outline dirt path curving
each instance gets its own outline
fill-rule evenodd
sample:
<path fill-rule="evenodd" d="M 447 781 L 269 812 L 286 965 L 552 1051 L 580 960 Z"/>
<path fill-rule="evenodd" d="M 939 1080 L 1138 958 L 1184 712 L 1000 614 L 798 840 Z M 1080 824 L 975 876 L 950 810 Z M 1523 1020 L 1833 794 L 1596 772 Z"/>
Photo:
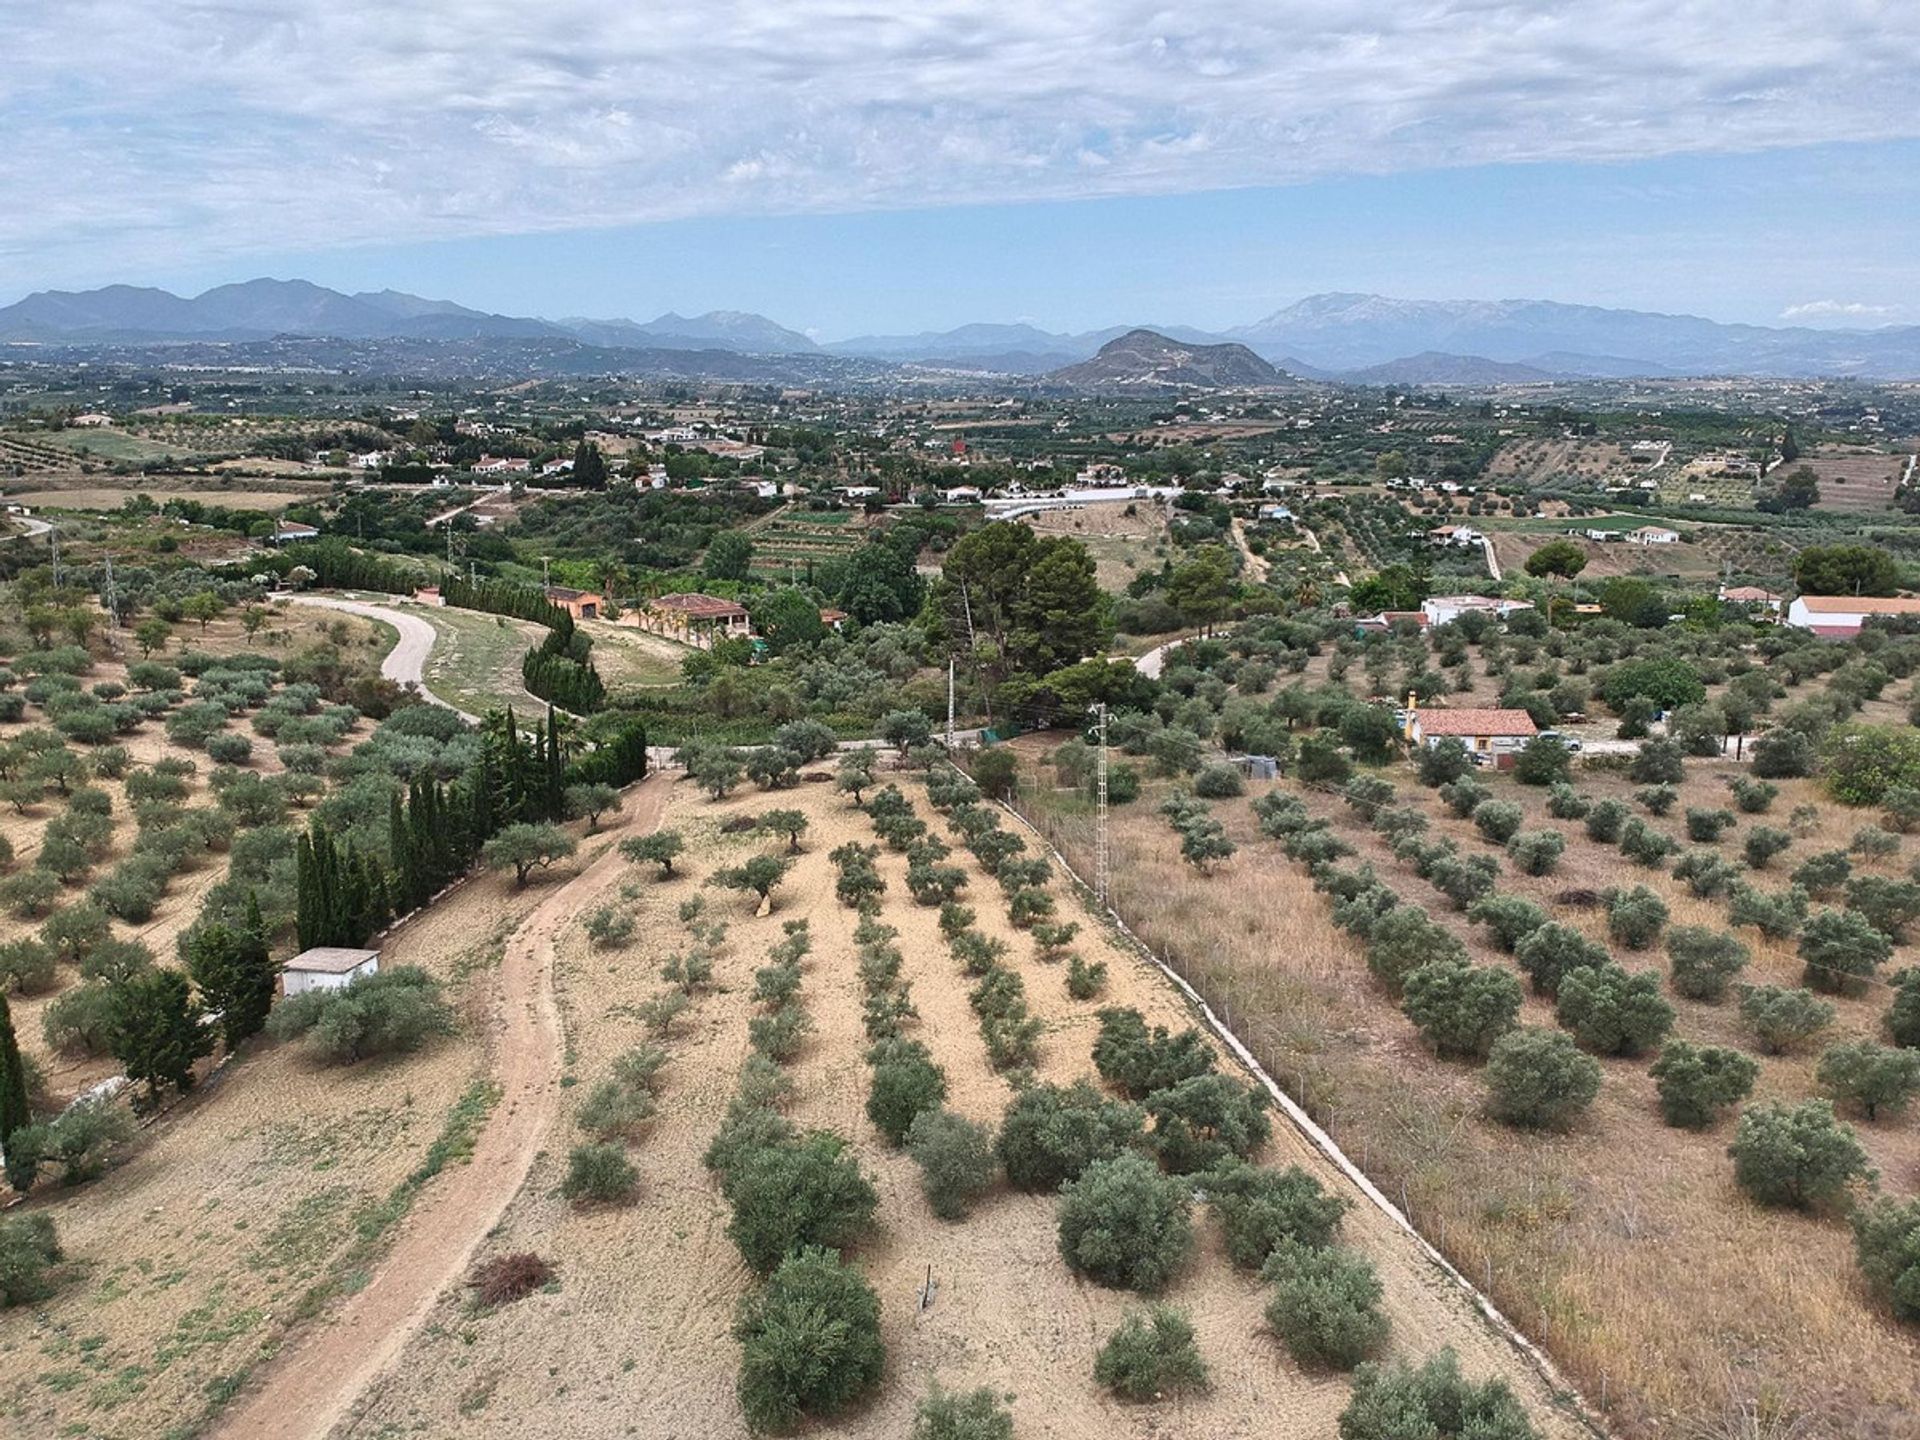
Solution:
<path fill-rule="evenodd" d="M 395 1360 L 446 1289 L 457 1283 L 524 1183 L 558 1107 L 563 1041 L 553 988 L 555 934 L 627 868 L 613 840 L 657 827 L 672 777 L 655 775 L 628 793 L 619 822 L 594 840 L 606 846 L 600 857 L 545 898 L 507 941 L 499 972 L 491 1067 L 500 1098 L 477 1140 L 470 1162 L 444 1173 L 424 1192 L 366 1286 L 288 1343 L 259 1380 L 229 1407 L 211 1433 L 220 1440 L 316 1440 L 333 1432 L 365 1389 Z"/>
<path fill-rule="evenodd" d="M 479 718 L 438 697 L 425 686 L 424 669 L 437 637 L 436 629 L 424 619 L 387 606 L 316 595 L 288 596 L 293 602 L 345 612 L 392 625 L 398 634 L 398 642 L 382 661 L 381 673 L 384 678 L 415 689 L 424 700 L 451 710 L 472 722 L 479 723 Z"/>

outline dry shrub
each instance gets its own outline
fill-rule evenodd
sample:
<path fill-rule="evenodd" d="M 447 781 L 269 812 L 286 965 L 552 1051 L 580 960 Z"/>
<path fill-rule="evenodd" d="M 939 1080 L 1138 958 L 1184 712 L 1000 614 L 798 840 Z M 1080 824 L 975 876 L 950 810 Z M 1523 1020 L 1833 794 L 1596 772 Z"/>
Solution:
<path fill-rule="evenodd" d="M 477 1265 L 468 1282 L 480 1306 L 491 1308 L 516 1301 L 546 1285 L 556 1272 L 550 1263 L 533 1252 L 518 1252 L 494 1257 Z"/>

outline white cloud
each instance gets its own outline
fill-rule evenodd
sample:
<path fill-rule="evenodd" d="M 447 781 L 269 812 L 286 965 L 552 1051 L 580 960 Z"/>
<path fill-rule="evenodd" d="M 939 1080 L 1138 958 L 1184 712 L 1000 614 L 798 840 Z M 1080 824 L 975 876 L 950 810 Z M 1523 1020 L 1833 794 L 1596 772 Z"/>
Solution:
<path fill-rule="evenodd" d="M 883 9 L 865 0 L 407 0 L 10 0 L 0 63 L 0 276 L 81 279 L 164 254 L 172 262 L 361 243 L 618 224 L 698 215 L 850 210 L 1285 184 L 1318 176 L 1498 162 L 1594 161 L 1920 135 L 1920 110 L 1894 103 L 1920 44 L 1920 7 L 1838 0 L 1811 7 L 1780 0 L 1438 0 L 1394 7 L 1340 0 L 1193 0 L 1176 10 L 1154 0 L 928 0 Z"/>
<path fill-rule="evenodd" d="M 1792 321 L 1846 320 L 1863 320 L 1882 321 L 1890 319 L 1901 313 L 1901 307 L 1859 302 L 1845 302 L 1829 299 L 1792 304 L 1782 309 L 1780 319 Z"/>

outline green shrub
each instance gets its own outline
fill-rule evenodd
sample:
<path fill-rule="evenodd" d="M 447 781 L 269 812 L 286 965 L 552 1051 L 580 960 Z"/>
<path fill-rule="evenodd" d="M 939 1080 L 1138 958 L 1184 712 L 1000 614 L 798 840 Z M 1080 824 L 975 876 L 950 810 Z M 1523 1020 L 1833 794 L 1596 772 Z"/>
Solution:
<path fill-rule="evenodd" d="M 1111 1158 L 1143 1142 L 1144 1114 L 1137 1106 L 1109 1100 L 1084 1079 L 1066 1087 L 1048 1084 L 1032 1086 L 1019 1093 L 1009 1105 L 996 1140 L 996 1152 L 1010 1184 L 1019 1189 L 1047 1194 L 1081 1175 L 1090 1164 Z"/>
<path fill-rule="evenodd" d="M 1661 994 L 1660 976 L 1656 970 L 1630 974 L 1616 964 L 1577 969 L 1566 976 L 1558 993 L 1556 1017 L 1584 1048 L 1603 1055 L 1636 1056 L 1657 1045 L 1669 1031 L 1675 1018 L 1672 1006 Z"/>
<path fill-rule="evenodd" d="M 1281 1171 L 1231 1160 L 1206 1176 L 1203 1183 L 1210 1207 L 1221 1222 L 1228 1255 L 1237 1266 L 1258 1270 L 1282 1240 L 1313 1246 L 1330 1245 L 1350 1202 L 1326 1193 L 1315 1179 L 1295 1165 Z"/>
<path fill-rule="evenodd" d="M 1806 918 L 1797 950 L 1804 964 L 1803 982 L 1816 991 L 1847 995 L 1863 995 L 1882 964 L 1890 957 L 1892 947 L 1887 938 L 1863 917 L 1850 911 L 1823 909 Z"/>
<path fill-rule="evenodd" d="M 1632 798 L 1651 814 L 1662 818 L 1671 812 L 1678 800 L 1678 792 L 1671 784 L 1648 785 L 1636 791 Z"/>
<path fill-rule="evenodd" d="M 338 989 L 308 990 L 275 1006 L 265 1028 L 271 1038 L 283 1041 L 305 1035 L 313 1057 L 326 1064 L 353 1064 L 365 1059 L 413 1051 L 432 1038 L 452 1032 L 454 1015 L 442 996 L 439 981 L 421 969 L 402 966 L 359 978 Z"/>
<path fill-rule="evenodd" d="M 1646 868 L 1657 869 L 1662 867 L 1666 859 L 1678 849 L 1677 843 L 1669 836 L 1648 826 L 1635 816 L 1622 826 L 1619 842 L 1620 851 L 1626 858 Z"/>
<path fill-rule="evenodd" d="M 985 1387 L 959 1393 L 943 1391 L 936 1382 L 917 1408 L 909 1440 L 1012 1440 L 1014 1433 L 1013 1418 L 999 1395 Z"/>
<path fill-rule="evenodd" d="M 1547 811 L 1553 818 L 1569 820 L 1586 819 L 1593 806 L 1593 800 L 1581 793 L 1571 783 L 1559 782 L 1550 787 L 1546 804 Z"/>
<path fill-rule="evenodd" d="M 1143 1105 L 1153 1124 L 1147 1140 L 1166 1168 L 1174 1174 L 1188 1174 L 1209 1169 L 1233 1157 L 1244 1157 L 1268 1138 L 1267 1095 L 1215 1072 L 1194 1076 L 1148 1095 Z"/>
<path fill-rule="evenodd" d="M 1852 862 L 1845 851 L 1836 850 L 1823 852 L 1810 857 L 1792 872 L 1791 882 L 1819 898 L 1827 898 L 1839 892 L 1851 876 Z"/>
<path fill-rule="evenodd" d="M 1492 966 L 1476 966 L 1458 957 L 1433 960 L 1414 969 L 1406 978 L 1402 1009 L 1440 1056 L 1484 1057 L 1495 1040 L 1514 1026 L 1522 1003 L 1521 983 L 1509 971 Z"/>
<path fill-rule="evenodd" d="M 1124 1400 L 1140 1402 L 1155 1400 L 1179 1391 L 1204 1388 L 1207 1383 L 1207 1369 L 1196 1344 L 1194 1330 L 1184 1313 L 1168 1305 L 1157 1304 L 1129 1313 L 1098 1352 L 1094 1369 L 1095 1381 Z"/>
<path fill-rule="evenodd" d="M 1752 814 L 1767 813 L 1779 793 L 1778 787 L 1764 781 L 1741 776 L 1728 781 L 1737 809 L 1742 813 Z"/>
<path fill-rule="evenodd" d="M 54 1292 L 53 1267 L 63 1258 L 52 1217 L 42 1212 L 9 1217 L 0 1216 L 0 1309 L 27 1304 L 46 1298 Z"/>
<path fill-rule="evenodd" d="M 1877 1119 L 1882 1111 L 1900 1111 L 1920 1090 L 1920 1051 L 1886 1047 L 1866 1041 L 1850 1041 L 1833 1044 L 1822 1055 L 1817 1072 L 1818 1084 L 1837 1102 L 1855 1105 L 1869 1122 Z"/>
<path fill-rule="evenodd" d="M 1909 967 L 1894 973 L 1890 978 L 1896 992 L 1886 1015 L 1886 1026 L 1895 1044 L 1907 1048 L 1920 1049 L 1920 967 Z"/>
<path fill-rule="evenodd" d="M 638 1185 L 638 1174 L 621 1145 L 612 1142 L 576 1145 L 570 1153 L 567 1172 L 560 1186 L 563 1197 L 578 1205 L 625 1203 L 631 1199 Z"/>
<path fill-rule="evenodd" d="M 1538 1433 L 1527 1419 L 1525 1410 L 1503 1381 L 1492 1379 L 1477 1386 L 1461 1377 L 1455 1352 L 1448 1348 L 1416 1370 L 1399 1363 L 1389 1368 L 1369 1364 L 1357 1368 L 1350 1400 L 1339 1421 L 1339 1440 L 1541 1440 Z"/>
<path fill-rule="evenodd" d="M 65 990 L 48 1004 L 42 1020 L 43 1034 L 50 1049 L 58 1053 L 97 1056 L 108 1052 L 112 1030 L 112 989 L 101 982 L 90 982 Z"/>
<path fill-rule="evenodd" d="M 830 1249 L 810 1247 L 784 1257 L 763 1287 L 742 1298 L 734 1329 L 742 1350 L 737 1392 L 749 1428 L 762 1432 L 790 1431 L 804 1418 L 829 1416 L 871 1393 L 881 1380 L 885 1359 L 878 1298 L 862 1276 Z"/>
<path fill-rule="evenodd" d="M 1791 846 L 1794 839 L 1789 832 L 1776 827 L 1760 826 L 1748 832 L 1743 843 L 1742 852 L 1747 865 L 1756 870 L 1768 868 L 1773 858 Z"/>
<path fill-rule="evenodd" d="M 1851 838 L 1848 847 L 1851 853 L 1868 860 L 1885 859 L 1896 855 L 1901 845 L 1897 836 L 1878 827 L 1868 826 L 1857 830 Z"/>
<path fill-rule="evenodd" d="M 1808 898 L 1805 892 L 1793 886 L 1784 891 L 1769 894 L 1742 883 L 1736 883 L 1730 889 L 1728 920 L 1734 926 L 1750 925 L 1770 938 L 1781 939 L 1796 934 L 1807 915 Z"/>
<path fill-rule="evenodd" d="M 802 1246 L 823 1245 L 841 1248 L 856 1241 L 870 1224 L 878 1197 L 840 1137 L 827 1132 L 814 1132 L 793 1143 L 761 1148 L 746 1154 L 729 1178 L 727 1193 L 734 1210 L 727 1230 L 749 1267 L 763 1274 L 771 1273 L 787 1253 Z"/>
<path fill-rule="evenodd" d="M 1736 817 L 1731 810 L 1688 807 L 1684 814 L 1685 829 L 1689 840 L 1701 843 L 1717 843 L 1723 833 L 1735 825 Z"/>
<path fill-rule="evenodd" d="M 1480 806 L 1491 799 L 1491 791 L 1472 775 L 1464 775 L 1440 788 L 1440 798 L 1458 818 L 1472 817 Z"/>
<path fill-rule="evenodd" d="M 1628 890 L 1612 889 L 1606 895 L 1608 934 L 1615 943 L 1636 950 L 1649 948 L 1657 942 L 1669 918 L 1669 909 L 1659 895 L 1641 884 Z"/>
<path fill-rule="evenodd" d="M 1384 1291 L 1370 1261 L 1337 1247 L 1311 1247 L 1289 1240 L 1280 1242 L 1262 1269 L 1262 1277 L 1274 1286 L 1266 1311 L 1267 1322 L 1298 1364 L 1317 1368 L 1350 1369 L 1380 1348 L 1390 1327 L 1378 1307 Z"/>
<path fill-rule="evenodd" d="M 1076 954 L 1070 959 L 1066 979 L 1066 988 L 1071 998 L 1084 1001 L 1095 998 L 1104 990 L 1108 973 L 1106 961 L 1087 962 Z"/>
<path fill-rule="evenodd" d="M 0 993 L 15 992 L 28 995 L 41 993 L 53 987 L 57 976 L 57 961 L 55 953 L 49 946 L 32 937 L 23 937 L 0 944 Z"/>
<path fill-rule="evenodd" d="M 1703 927 L 1681 926 L 1668 931 L 1667 942 L 1672 984 L 1676 993 L 1693 1000 L 1715 1002 L 1723 997 L 1730 983 L 1749 963 L 1749 949 L 1731 934 Z"/>
<path fill-rule="evenodd" d="M 1838 1202 L 1852 1181 L 1870 1175 L 1866 1154 L 1851 1128 L 1837 1121 L 1829 1101 L 1808 1101 L 1795 1105 L 1773 1102 L 1750 1105 L 1743 1113 L 1729 1151 L 1735 1162 L 1735 1181 L 1759 1203 L 1808 1210 Z"/>
<path fill-rule="evenodd" d="M 1486 1073 L 1490 1094 L 1489 1112 L 1506 1123 L 1527 1128 L 1563 1128 L 1590 1105 L 1599 1092 L 1603 1072 L 1598 1062 L 1579 1050 L 1570 1036 L 1537 1027 L 1522 1027 L 1506 1033 L 1490 1047 Z"/>
<path fill-rule="evenodd" d="M 1245 784 L 1238 767 L 1228 763 L 1217 763 L 1202 767 L 1193 777 L 1192 786 L 1195 794 L 1208 799 L 1222 799 L 1236 797 L 1245 794 Z"/>
<path fill-rule="evenodd" d="M 1201 1032 L 1191 1027 L 1173 1035 L 1164 1027 L 1149 1028 L 1138 1010 L 1111 1006 L 1099 1012 L 1100 1028 L 1091 1055 L 1102 1078 L 1135 1100 L 1214 1069 L 1214 1054 Z"/>
<path fill-rule="evenodd" d="M 1390 994 L 1397 997 L 1401 994 L 1407 977 L 1418 968 L 1435 960 L 1466 960 L 1466 951 L 1459 939 L 1419 910 L 1409 906 L 1400 906 L 1379 917 L 1370 929 L 1366 949 L 1368 969 L 1380 980 Z"/>
<path fill-rule="evenodd" d="M 935 1216 L 945 1220 L 963 1220 L 991 1185 L 995 1164 L 991 1133 L 983 1126 L 944 1109 L 925 1109 L 916 1114 L 906 1134 L 906 1150 L 920 1168 L 922 1189 Z"/>
<path fill-rule="evenodd" d="M 1835 1016 L 1835 1006 L 1819 999 L 1807 990 L 1762 985 L 1743 987 L 1739 1010 L 1740 1018 L 1753 1032 L 1763 1052 L 1771 1054 L 1786 1053 L 1797 1048 L 1831 1024 Z"/>
<path fill-rule="evenodd" d="M 1153 1162 L 1137 1152 L 1129 1151 L 1089 1164 L 1078 1178 L 1062 1186 L 1058 1215 L 1058 1249 L 1069 1267 L 1101 1284 L 1151 1293 L 1160 1290 L 1183 1266 L 1193 1245 L 1187 1184 L 1174 1177 L 1161 1174 Z"/>
<path fill-rule="evenodd" d="M 871 1087 L 865 1111 L 869 1118 L 894 1147 L 903 1144 L 916 1118 L 924 1112 L 936 1110 L 947 1096 L 947 1078 L 921 1042 L 896 1038 L 879 1042 L 868 1051 L 868 1063 L 872 1066 Z"/>
<path fill-rule="evenodd" d="M 1575 970 L 1605 965 L 1612 959 L 1605 947 L 1566 925 L 1550 921 L 1532 931 L 1514 949 L 1521 969 L 1528 975 L 1536 994 L 1555 996 L 1567 976 Z"/>
<path fill-rule="evenodd" d="M 1522 941 L 1550 920 L 1549 913 L 1537 903 L 1521 897 L 1489 894 L 1473 902 L 1466 912 L 1470 920 L 1487 926 L 1500 949 L 1513 953 Z"/>
<path fill-rule="evenodd" d="M 1485 801 L 1474 810 L 1472 820 L 1477 830 L 1490 842 L 1504 845 L 1517 833 L 1524 820 L 1524 811 L 1515 803 L 1503 801 Z"/>
<path fill-rule="evenodd" d="M 1617 843 L 1629 814 L 1625 806 L 1617 800 L 1609 798 L 1595 801 L 1585 818 L 1585 828 L 1589 839 L 1606 844 Z"/>
<path fill-rule="evenodd" d="M 1556 867 L 1565 848 L 1565 836 L 1551 829 L 1517 833 L 1507 843 L 1507 851 L 1517 869 L 1530 876 L 1541 876 L 1549 873 Z"/>
<path fill-rule="evenodd" d="M 1890 1308 L 1897 1319 L 1911 1323 L 1920 1322 L 1920 1198 L 1901 1201 L 1884 1196 L 1872 1204 L 1856 1210 L 1852 1218 L 1858 1264 L 1873 1294 Z"/>
<path fill-rule="evenodd" d="M 1722 1111 L 1748 1097 L 1758 1073 L 1758 1063 L 1735 1049 L 1717 1046 L 1697 1046 L 1678 1040 L 1667 1042 L 1650 1072 L 1656 1083 L 1660 1107 L 1667 1125 L 1701 1130 L 1712 1125 Z"/>
<path fill-rule="evenodd" d="M 1860 916 L 1895 944 L 1906 943 L 1909 926 L 1920 917 L 1920 883 L 1908 880 L 1895 880 L 1873 875 L 1860 875 L 1849 880 L 1845 887 L 1845 908 Z"/>

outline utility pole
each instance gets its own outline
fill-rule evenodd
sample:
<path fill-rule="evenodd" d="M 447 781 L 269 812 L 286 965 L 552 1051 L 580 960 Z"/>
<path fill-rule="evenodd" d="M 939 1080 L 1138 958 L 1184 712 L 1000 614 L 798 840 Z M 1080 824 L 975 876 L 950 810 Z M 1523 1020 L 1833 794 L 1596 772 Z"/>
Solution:
<path fill-rule="evenodd" d="M 56 591 L 61 587 L 61 580 L 58 530 L 56 528 L 49 531 L 52 553 L 52 564 L 53 586 Z"/>
<path fill-rule="evenodd" d="M 550 577 L 549 570 L 550 564 L 549 557 L 542 556 L 543 574 L 543 586 L 550 584 Z"/>
<path fill-rule="evenodd" d="M 112 559 L 109 555 L 105 561 L 105 574 L 104 597 L 109 616 L 111 630 L 117 633 L 119 629 L 119 621 L 117 607 L 117 597 L 114 580 Z"/>
<path fill-rule="evenodd" d="M 950 654 L 949 661 L 947 723 L 946 721 L 946 748 L 950 757 L 953 753 L 955 744 L 955 715 L 956 707 L 955 684 L 955 659 Z"/>
<path fill-rule="evenodd" d="M 1108 819 L 1108 707 L 1104 701 L 1093 706 L 1097 730 L 1097 752 L 1096 787 L 1097 797 L 1095 889 L 1097 899 L 1104 906 L 1110 905 L 1110 853 Z"/>

